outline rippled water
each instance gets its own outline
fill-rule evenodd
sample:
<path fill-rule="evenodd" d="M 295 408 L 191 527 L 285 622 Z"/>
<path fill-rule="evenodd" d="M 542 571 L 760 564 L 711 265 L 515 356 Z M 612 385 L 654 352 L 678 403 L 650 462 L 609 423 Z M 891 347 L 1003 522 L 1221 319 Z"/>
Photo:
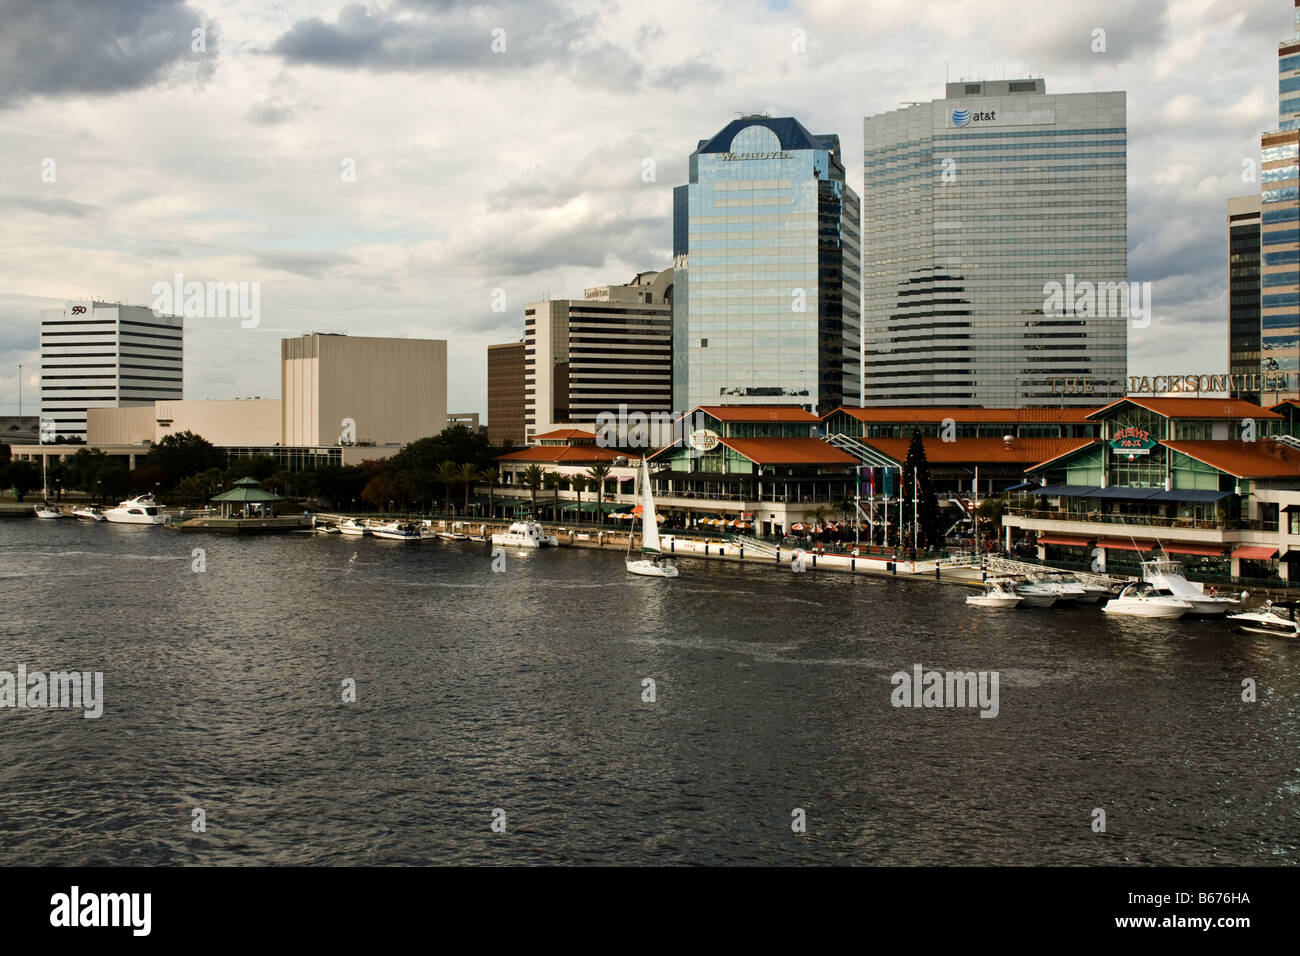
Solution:
<path fill-rule="evenodd" d="M 1221 622 L 1110 620 L 1095 608 L 1001 611 L 966 608 L 963 589 L 935 584 L 680 559 L 681 577 L 668 582 L 626 575 L 620 554 L 575 549 L 509 553 L 505 573 L 493 573 L 487 546 L 295 535 L 239 539 L 124 526 L 9 519 L 0 523 L 0 670 L 103 670 L 106 706 L 98 721 L 63 710 L 0 710 L 0 841 L 10 862 L 63 864 L 580 863 L 1288 864 L 1300 859 L 1299 643 L 1239 633 Z M 988 720 L 969 709 L 894 709 L 890 674 L 913 667 L 1000 672 L 1000 715 Z M 1241 702 L 1241 681 L 1257 681 L 1258 703 Z M 791 832 L 792 809 L 806 810 L 807 834 Z M 357 703 L 341 702 L 343 679 L 356 680 Z M 206 572 L 193 572 L 191 548 L 206 549 Z M 1105 809 L 1107 833 L 1092 832 L 1093 808 Z M 193 808 L 205 810 L 207 832 L 191 832 Z M 494 807 L 506 811 L 506 833 L 491 832 Z M 657 702 L 642 702 L 642 679 L 656 681 Z"/>

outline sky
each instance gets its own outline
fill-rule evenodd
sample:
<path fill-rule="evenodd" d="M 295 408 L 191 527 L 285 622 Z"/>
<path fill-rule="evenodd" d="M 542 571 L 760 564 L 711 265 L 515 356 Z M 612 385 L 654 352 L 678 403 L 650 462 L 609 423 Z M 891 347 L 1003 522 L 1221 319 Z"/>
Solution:
<path fill-rule="evenodd" d="M 0 0 L 0 414 L 16 414 L 21 372 L 24 413 L 36 412 L 39 382 L 38 312 L 77 297 L 151 305 L 156 282 L 259 283 L 260 324 L 248 329 L 236 318 L 192 319 L 186 322 L 185 398 L 278 397 L 280 338 L 310 331 L 448 339 L 449 411 L 486 413 L 486 346 L 521 339 L 525 303 L 565 297 L 671 265 L 672 186 L 686 182 L 688 154 L 740 113 L 793 115 L 815 134 L 838 133 L 851 185 L 861 193 L 863 116 L 942 97 L 945 80 L 1045 77 L 1048 93 L 1122 90 L 1128 94 L 1129 280 L 1152 283 L 1152 324 L 1129 332 L 1129 374 L 1226 372 L 1226 200 L 1259 191 L 1244 161 L 1259 161 L 1259 133 L 1277 127 L 1277 43 L 1294 33 L 1289 0 L 1016 0 L 847 0 L 610 2 L 411 0 L 341 3 L 320 0 Z"/>

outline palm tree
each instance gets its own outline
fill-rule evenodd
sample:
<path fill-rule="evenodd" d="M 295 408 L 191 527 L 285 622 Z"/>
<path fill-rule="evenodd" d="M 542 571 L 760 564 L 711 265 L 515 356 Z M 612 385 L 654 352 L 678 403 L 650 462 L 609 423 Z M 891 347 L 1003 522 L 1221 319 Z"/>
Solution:
<path fill-rule="evenodd" d="M 546 471 L 544 478 L 544 486 L 548 489 L 553 491 L 553 519 L 558 521 L 560 513 L 559 494 L 563 483 L 561 474 L 557 470 Z"/>
<path fill-rule="evenodd" d="M 809 517 L 815 526 L 823 526 L 830 513 L 829 509 L 822 505 L 818 505 L 809 512 Z"/>
<path fill-rule="evenodd" d="M 534 516 L 536 515 L 536 492 L 542 485 L 544 478 L 544 472 L 538 464 L 530 464 L 519 475 L 520 483 L 529 490 Z"/>
<path fill-rule="evenodd" d="M 494 496 L 495 484 L 499 476 L 498 471 L 494 468 L 486 468 L 482 473 L 482 480 L 487 482 L 489 489 L 489 507 L 488 518 L 494 517 Z"/>
<path fill-rule="evenodd" d="M 469 515 L 469 498 L 474 485 L 484 479 L 486 473 L 473 463 L 465 463 L 460 466 L 458 473 L 459 480 L 464 484 L 465 492 L 465 514 Z"/>
<path fill-rule="evenodd" d="M 435 480 L 444 486 L 447 508 L 449 512 L 453 511 L 451 500 L 451 491 L 461 480 L 460 467 L 450 460 L 445 460 L 439 467 L 434 476 Z"/>
<path fill-rule="evenodd" d="M 609 465 L 601 463 L 591 466 L 586 473 L 592 482 L 594 486 L 593 490 L 597 491 L 598 495 L 603 496 L 605 489 L 605 482 L 612 470 Z"/>

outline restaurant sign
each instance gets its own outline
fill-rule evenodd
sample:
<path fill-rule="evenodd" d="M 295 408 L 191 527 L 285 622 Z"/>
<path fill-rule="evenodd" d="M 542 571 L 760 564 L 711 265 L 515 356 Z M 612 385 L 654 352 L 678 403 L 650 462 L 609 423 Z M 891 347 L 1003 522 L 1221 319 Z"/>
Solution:
<path fill-rule="evenodd" d="M 697 451 L 710 451 L 716 448 L 719 443 L 719 437 L 717 433 L 708 429 L 699 429 L 691 432 L 689 441 L 691 448 Z"/>
<path fill-rule="evenodd" d="M 1152 437 L 1148 430 L 1135 426 L 1125 426 L 1114 430 L 1109 444 L 1113 451 L 1132 457 L 1138 455 L 1147 455 L 1157 443 Z"/>

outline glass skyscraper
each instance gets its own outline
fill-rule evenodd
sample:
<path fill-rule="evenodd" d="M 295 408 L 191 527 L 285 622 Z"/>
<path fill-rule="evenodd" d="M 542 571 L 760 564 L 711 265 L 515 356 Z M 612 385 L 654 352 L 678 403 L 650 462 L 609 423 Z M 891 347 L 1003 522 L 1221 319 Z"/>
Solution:
<path fill-rule="evenodd" d="M 1125 394 L 1128 315 L 1136 304 L 1149 311 L 1149 302 L 1131 303 L 1127 284 L 1126 107 L 1124 92 L 1046 95 L 1044 79 L 948 83 L 945 98 L 867 117 L 864 122 L 863 248 L 865 405 L 1045 406 L 1100 405 Z M 1053 303 L 1047 290 L 1057 284 L 1063 295 Z M 1081 292 L 1097 290 L 1090 303 Z"/>
<path fill-rule="evenodd" d="M 1262 154 L 1260 208 L 1261 277 L 1261 370 L 1266 402 L 1295 397 L 1300 371 L 1300 178 L 1296 172 L 1300 154 L 1300 0 L 1296 0 L 1297 35 L 1279 44 L 1279 128 L 1261 136 Z"/>
<path fill-rule="evenodd" d="M 795 119 L 750 115 L 731 122 L 709 140 L 701 140 L 689 161 L 689 183 L 674 190 L 674 252 L 677 274 L 674 307 L 674 403 L 679 410 L 722 404 L 797 405 L 818 413 L 861 401 L 860 199 L 846 183 L 838 135 L 813 135 Z"/>
<path fill-rule="evenodd" d="M 1229 321 L 1229 374 L 1237 385 L 1233 388 L 1232 395 L 1256 403 L 1260 401 L 1261 361 L 1260 266 L 1261 256 L 1260 195 L 1228 199 L 1229 290 L 1228 295 Z"/>

